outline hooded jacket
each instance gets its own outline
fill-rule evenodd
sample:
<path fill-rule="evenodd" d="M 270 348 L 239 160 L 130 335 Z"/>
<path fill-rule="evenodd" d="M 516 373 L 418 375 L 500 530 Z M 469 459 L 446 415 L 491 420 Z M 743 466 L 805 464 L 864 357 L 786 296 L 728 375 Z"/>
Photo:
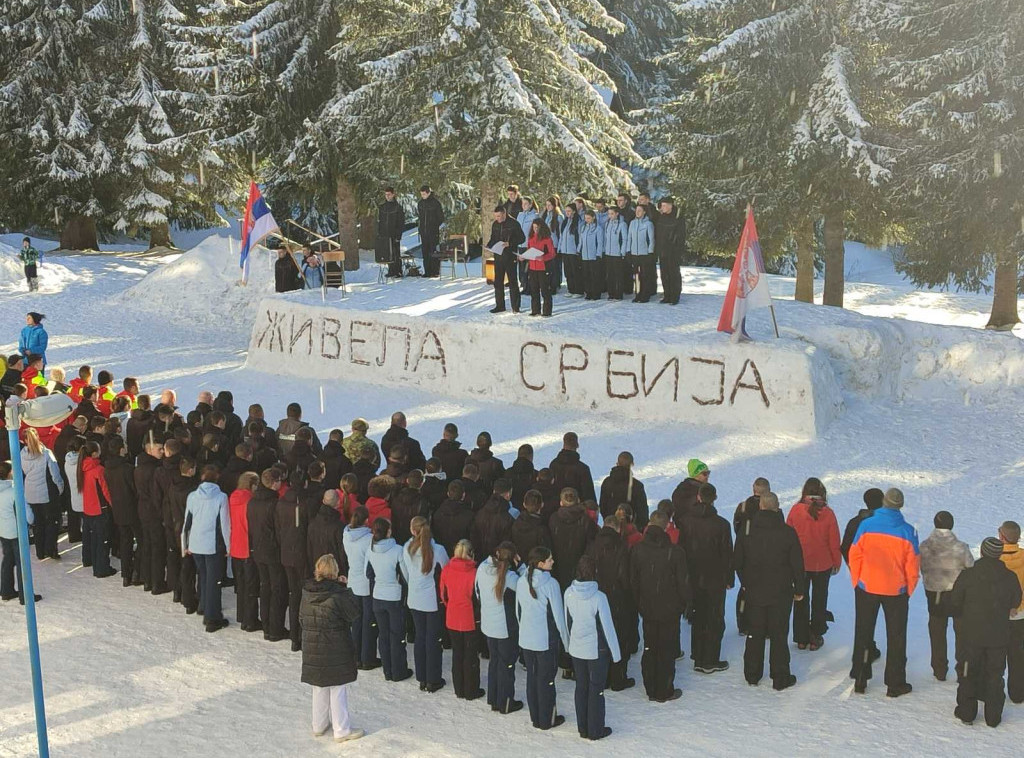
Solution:
<path fill-rule="evenodd" d="M 0 537 L 9 540 L 19 539 L 16 513 L 16 506 L 14 489 L 12 480 L 0 480 Z M 34 525 L 34 516 L 32 508 L 26 508 L 25 512 L 28 525 Z"/>
<path fill-rule="evenodd" d="M 282 460 L 290 450 L 295 440 L 295 435 L 299 428 L 308 427 L 312 433 L 312 440 L 311 444 L 314 454 L 319 455 L 323 449 L 315 430 L 307 423 L 297 419 L 285 418 L 280 421 L 275 434 L 277 441 L 279 455 Z"/>
<path fill-rule="evenodd" d="M 280 564 L 280 553 L 275 530 L 275 521 L 274 516 L 278 495 L 276 491 L 260 485 L 249 500 L 247 511 L 251 556 L 257 563 L 270 564 Z"/>
<path fill-rule="evenodd" d="M 557 650 L 559 638 L 564 647 L 568 648 L 569 641 L 565 621 L 564 605 L 558 581 L 546 571 L 539 569 L 528 571 L 516 585 L 516 615 L 519 626 L 519 644 L 522 649 L 538 652 Z"/>
<path fill-rule="evenodd" d="M 891 596 L 906 594 L 912 595 L 919 579 L 920 565 L 917 531 L 905 521 L 899 510 L 882 507 L 874 515 L 860 524 L 851 546 L 849 560 L 852 585 L 872 594 Z"/>
<path fill-rule="evenodd" d="M 527 556 L 534 547 L 542 546 L 551 549 L 552 545 L 551 535 L 548 528 L 543 521 L 539 514 L 533 514 L 523 510 L 513 523 L 510 532 L 510 539 L 515 544 L 519 557 Z"/>
<path fill-rule="evenodd" d="M 596 660 L 602 651 L 608 652 L 613 662 L 617 662 L 622 658 L 608 600 L 605 594 L 599 590 L 597 581 L 574 581 L 566 591 L 564 600 L 568 638 L 567 653 L 573 658 L 585 660 Z"/>
<path fill-rule="evenodd" d="M 352 463 L 348 459 L 340 442 L 333 440 L 329 440 L 322 452 L 319 459 L 323 464 L 325 469 L 324 483 L 327 488 L 334 489 L 340 488 L 340 481 L 344 475 L 352 472 Z"/>
<path fill-rule="evenodd" d="M 630 584 L 639 612 L 646 618 L 654 620 L 668 620 L 681 615 L 691 597 L 691 593 L 687 569 L 687 557 L 684 549 L 672 544 L 666 532 L 653 524 L 649 524 L 642 541 L 631 549 L 630 562 Z"/>
<path fill-rule="evenodd" d="M 494 482 L 505 474 L 505 468 L 503 462 L 488 449 L 475 448 L 469 455 L 467 460 L 476 464 L 479 468 L 479 481 L 482 487 L 488 492 L 493 490 Z"/>
<path fill-rule="evenodd" d="M 562 507 L 552 515 L 548 525 L 553 545 L 552 550 L 555 561 L 552 573 L 562 587 L 568 587 L 574 579 L 577 564 L 599 531 L 598 527 L 581 504 L 572 506 Z"/>
<path fill-rule="evenodd" d="M 78 489 L 77 480 L 77 468 L 79 457 L 79 453 L 69 451 L 65 457 L 65 475 L 69 492 L 72 511 L 82 514 L 83 508 L 83 503 L 82 492 Z"/>
<path fill-rule="evenodd" d="M 827 504 L 822 503 L 817 520 L 811 516 L 811 502 L 801 500 L 792 507 L 786 522 L 796 531 L 802 547 L 805 571 L 810 572 L 821 572 L 841 568 L 842 562 L 838 525 L 834 512 Z"/>
<path fill-rule="evenodd" d="M 147 435 L 151 426 L 154 415 L 151 410 L 144 410 L 136 408 L 130 412 L 129 419 L 125 425 L 125 437 L 130 459 L 134 461 L 144 450 Z"/>
<path fill-rule="evenodd" d="M 181 536 L 182 552 L 188 551 L 198 555 L 218 555 L 218 531 L 225 545 L 230 545 L 231 523 L 227 497 L 216 482 L 203 482 L 187 499 L 183 530 Z"/>
<path fill-rule="evenodd" d="M 372 584 L 372 595 L 374 600 L 391 601 L 400 601 L 402 597 L 402 583 L 404 576 L 404 566 L 402 560 L 402 548 L 393 538 L 389 537 L 372 543 L 365 557 L 364 572 Z"/>
<path fill-rule="evenodd" d="M 241 458 L 236 455 L 232 456 L 222 471 L 219 478 L 218 483 L 224 493 L 229 496 L 234 492 L 237 487 L 239 478 L 244 472 L 255 472 L 255 468 L 251 461 Z"/>
<path fill-rule="evenodd" d="M 346 526 L 343 531 L 343 545 L 349 565 L 348 586 L 357 596 L 366 597 L 371 596 L 371 583 L 365 572 L 368 551 L 372 542 L 372 532 L 370 528 L 365 526 L 356 527 Z"/>
<path fill-rule="evenodd" d="M 382 437 L 380 449 L 385 458 L 389 456 L 392 448 L 396 445 L 402 445 L 405 450 L 407 464 L 410 470 L 415 469 L 423 470 L 426 466 L 426 460 L 419 442 L 415 439 L 411 438 L 407 429 L 398 426 L 392 425 Z"/>
<path fill-rule="evenodd" d="M 360 605 L 352 591 L 336 581 L 317 581 L 309 580 L 304 586 L 299 608 L 299 621 L 302 632 L 302 665 L 301 682 L 318 687 L 329 687 L 345 685 L 355 681 L 357 677 L 356 656 L 350 625 L 358 619 L 361 613 Z"/>
<path fill-rule="evenodd" d="M 952 530 L 935 528 L 931 535 L 920 543 L 920 563 L 921 577 L 926 591 L 937 592 L 947 592 L 951 590 L 960 572 L 974 565 L 973 556 L 967 544 L 957 539 Z"/>
<path fill-rule="evenodd" d="M 402 573 L 407 581 L 407 606 L 409 610 L 425 612 L 438 612 L 438 599 L 437 580 L 440 572 L 448 563 L 448 555 L 443 547 L 432 540 L 433 561 L 430 572 L 422 572 L 422 555 L 418 552 L 410 553 L 411 539 L 401 548 Z"/>
<path fill-rule="evenodd" d="M 581 501 L 590 500 L 596 500 L 593 478 L 589 466 L 582 462 L 577 451 L 562 449 L 549 465 L 553 478 L 553 483 L 558 490 L 568 487 L 575 489 Z"/>
<path fill-rule="evenodd" d="M 510 569 L 505 572 L 505 584 L 501 599 L 496 596 L 498 569 L 493 557 L 489 556 L 477 569 L 475 581 L 475 591 L 480 603 L 481 632 L 487 637 L 495 639 L 507 639 L 511 636 L 515 639 L 518 633 L 515 611 L 516 586 L 520 578 L 519 574 Z"/>
<path fill-rule="evenodd" d="M 960 619 L 960 625 L 957 629 L 957 643 L 967 651 L 978 648 L 1006 648 L 1010 641 L 1010 628 L 1009 613 L 1020 606 L 1022 599 L 1022 590 L 1017 578 L 1000 559 L 982 557 L 970 568 L 964 570 L 957 578 L 950 596 L 950 608 L 953 616 Z"/>
<path fill-rule="evenodd" d="M 737 540 L 734 552 L 734 565 L 745 593 L 745 603 L 759 607 L 790 603 L 795 595 L 806 592 L 806 583 L 802 550 L 796 531 L 784 522 L 780 512 L 760 511 L 751 519 L 749 532 Z"/>
<path fill-rule="evenodd" d="M 439 588 L 441 602 L 446 606 L 446 626 L 450 631 L 471 632 L 476 629 L 476 624 L 473 605 L 473 597 L 476 569 L 475 561 L 456 557 L 445 566 L 440 575 Z"/>
<path fill-rule="evenodd" d="M 431 456 L 438 459 L 449 482 L 462 478 L 462 472 L 469 453 L 461 448 L 461 443 L 455 440 L 442 439 L 432 449 Z"/>
<path fill-rule="evenodd" d="M 372 524 L 377 518 L 384 518 L 391 522 L 392 516 L 392 512 L 387 500 L 375 497 L 368 497 L 365 502 L 365 506 L 369 514 L 368 524 Z"/>
<path fill-rule="evenodd" d="M 677 528 L 681 528 L 681 518 L 688 508 L 697 502 L 697 495 L 702 482 L 690 477 L 686 477 L 674 490 L 671 497 L 673 508 L 672 520 Z"/>
<path fill-rule="evenodd" d="M 506 472 L 506 477 L 512 482 L 512 495 L 511 502 L 517 508 L 522 510 L 523 497 L 534 485 L 537 473 L 531 460 L 524 458 L 517 458 Z"/>
<path fill-rule="evenodd" d="M 308 522 L 306 510 L 299 504 L 300 491 L 294 487 L 277 500 L 274 510 L 274 530 L 279 548 L 281 565 L 293 568 L 305 568 L 308 562 L 306 554 L 307 530 Z"/>
<path fill-rule="evenodd" d="M 511 538 L 511 532 L 514 521 L 509 509 L 509 502 L 499 495 L 495 494 L 487 502 L 475 515 L 470 533 L 470 538 L 474 548 L 475 555 L 482 559 L 492 555 L 497 546 Z"/>
<path fill-rule="evenodd" d="M 64 483 L 55 458 L 50 450 L 45 448 L 38 454 L 33 454 L 25 447 L 21 452 L 21 460 L 24 477 L 24 492 L 26 502 L 32 504 L 42 504 L 49 503 L 51 499 L 47 478 L 47 473 L 59 491 L 63 493 Z"/>
<path fill-rule="evenodd" d="M 602 528 L 587 551 L 587 555 L 591 556 L 596 562 L 598 588 L 606 595 L 614 615 L 636 610 L 630 585 L 629 567 L 630 559 L 630 550 L 620 533 L 607 526 Z"/>
<path fill-rule="evenodd" d="M 108 459 L 105 465 L 105 475 L 108 488 L 110 492 L 114 523 L 119 526 L 133 526 L 138 524 L 138 500 L 135 488 L 134 469 L 128 459 L 119 456 L 115 456 Z"/>
<path fill-rule="evenodd" d="M 315 573 L 315 564 L 320 557 L 326 554 L 334 556 L 338 564 L 340 572 L 344 575 L 348 574 L 349 568 L 343 542 L 343 526 L 340 514 L 335 508 L 322 504 L 315 517 L 310 521 L 307 533 L 307 547 L 306 551 L 310 566 L 311 573 Z"/>
<path fill-rule="evenodd" d="M 83 476 L 82 498 L 83 506 L 83 516 L 98 516 L 110 511 L 111 496 L 106 482 L 104 468 L 97 458 L 89 457 L 82 462 Z"/>
<path fill-rule="evenodd" d="M 1004 544 L 1001 560 L 1016 576 L 1020 585 L 1024 590 L 1024 552 L 1017 543 Z M 1019 606 L 1010 613 L 1011 620 L 1024 622 L 1024 601 Z"/>
<path fill-rule="evenodd" d="M 620 466 L 616 465 L 610 471 L 608 476 L 601 483 L 599 505 L 601 514 L 603 518 L 613 515 L 619 505 L 624 503 L 630 505 L 633 512 L 633 522 L 637 529 L 642 532 L 646 527 L 649 520 L 649 507 L 644 484 L 639 480 L 633 477 L 631 467 Z"/>
<path fill-rule="evenodd" d="M 410 529 L 411 520 L 420 514 L 422 509 L 422 501 L 419 490 L 409 487 L 405 487 L 394 496 L 391 504 L 393 533 L 397 541 L 403 544 L 412 537 Z"/>
<path fill-rule="evenodd" d="M 434 515 L 432 522 L 432 530 L 435 537 L 444 547 L 448 555 L 454 555 L 454 549 L 459 540 L 470 538 L 471 529 L 475 516 L 468 500 L 457 501 L 446 498 Z"/>

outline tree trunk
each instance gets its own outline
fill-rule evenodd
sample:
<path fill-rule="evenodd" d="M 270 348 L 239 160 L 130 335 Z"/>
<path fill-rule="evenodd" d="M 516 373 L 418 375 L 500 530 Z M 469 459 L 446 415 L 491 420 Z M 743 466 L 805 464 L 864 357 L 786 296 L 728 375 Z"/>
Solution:
<path fill-rule="evenodd" d="M 66 223 L 62 231 L 60 241 L 60 248 L 66 250 L 95 250 L 99 248 L 96 225 L 91 217 L 77 215 L 70 218 Z"/>
<path fill-rule="evenodd" d="M 794 235 L 797 246 L 796 278 L 795 301 L 814 304 L 814 219 L 810 219 L 800 226 Z"/>
<path fill-rule="evenodd" d="M 823 304 L 842 308 L 844 295 L 844 252 L 845 230 L 842 210 L 830 210 L 825 215 L 824 238 L 825 275 L 823 299 Z"/>
<path fill-rule="evenodd" d="M 160 247 L 173 247 L 173 243 L 170 236 L 169 224 L 163 223 L 150 228 L 149 249 Z"/>
<path fill-rule="evenodd" d="M 485 246 L 490 238 L 491 226 L 493 219 L 493 212 L 499 201 L 499 193 L 497 189 L 494 185 L 485 182 L 481 184 L 480 190 L 481 194 L 480 225 L 480 231 L 482 242 Z"/>
<path fill-rule="evenodd" d="M 345 270 L 357 270 L 359 266 L 359 242 L 357 220 L 357 210 L 354 186 L 343 177 L 339 177 L 337 181 L 337 192 L 336 197 L 339 235 L 337 240 L 345 254 Z"/>
<path fill-rule="evenodd" d="M 1005 248 L 997 254 L 995 274 L 993 302 L 990 319 L 986 328 L 1003 331 L 1012 329 L 1020 321 L 1018 309 L 1019 263 L 1018 253 L 1009 248 Z"/>
<path fill-rule="evenodd" d="M 359 223 L 359 243 L 361 248 L 371 250 L 375 249 L 376 243 L 376 236 L 377 221 L 375 213 L 371 212 L 363 216 Z"/>

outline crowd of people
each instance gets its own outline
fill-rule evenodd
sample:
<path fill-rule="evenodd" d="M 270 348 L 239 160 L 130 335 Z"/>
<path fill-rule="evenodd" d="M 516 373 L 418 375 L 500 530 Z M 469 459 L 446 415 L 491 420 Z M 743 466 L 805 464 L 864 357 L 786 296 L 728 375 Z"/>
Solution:
<path fill-rule="evenodd" d="M 377 444 L 363 418 L 330 432 L 323 443 L 293 402 L 277 425 L 269 424 L 261 404 L 250 405 L 244 422 L 229 391 L 200 393 L 195 408 L 183 414 L 171 389 L 151 398 L 129 376 L 115 393 L 113 373 L 82 366 L 72 382 L 28 380 L 35 395 L 65 391 L 78 406 L 72 417 L 54 428 L 23 428 L 20 456 L 37 560 L 61 560 L 57 534 L 66 528 L 68 543 L 81 543 L 81 561 L 100 580 L 120 574 L 124 587 L 167 596 L 214 633 L 229 625 L 221 604 L 222 589 L 232 587 L 239 629 L 302 652 L 302 680 L 314 687 L 313 731 L 347 741 L 361 736 L 347 713 L 347 689 L 359 673 L 379 669 L 390 683 L 415 678 L 424 694 L 451 686 L 457 698 L 485 701 L 497 715 L 518 712 L 517 666 L 525 666 L 525 699 L 532 726 L 545 731 L 566 722 L 555 703 L 556 674 L 574 682 L 577 731 L 590 741 L 608 737 L 605 694 L 635 687 L 628 661 L 640 651 L 643 690 L 654 703 L 679 699 L 675 666 L 682 657 L 681 619 L 688 621 L 693 670 L 713 676 L 730 668 L 722 656 L 727 591 L 738 585 L 735 619 L 746 641 L 741 672 L 753 687 L 765 677 L 765 645 L 769 645 L 768 677 L 777 691 L 797 683 L 790 669 L 790 632 L 798 650 L 819 651 L 828 632 L 830 579 L 846 560 L 854 587 L 856 622 L 850 674 L 856 694 L 865 692 L 881 653 L 873 640 L 879 608 L 887 625 L 884 682 L 891 698 L 912 692 L 906 677 L 908 602 L 921 579 L 927 592 L 932 671 L 939 681 L 948 677 L 947 629 L 953 619 L 958 686 L 955 716 L 970 724 L 983 701 L 985 723 L 995 727 L 1002 717 L 1006 665 L 1012 702 L 1024 703 L 1024 560 L 1018 523 L 1008 521 L 980 545 L 980 559 L 955 537 L 951 513 L 936 513 L 935 530 L 923 543 L 903 517 L 904 495 L 897 489 L 866 491 L 864 508 L 841 530 L 822 481 L 810 477 L 785 517 L 768 480 L 759 477 L 729 522 L 720 515 L 710 469 L 698 459 L 689 460 L 686 477 L 653 510 L 628 450 L 621 453 L 598 488 L 572 431 L 550 464 L 538 467 L 531 444 L 521 445 L 509 466 L 492 452 L 492 436 L 481 431 L 472 450 L 463 449 L 456 424 L 448 423 L 428 456 L 398 411 Z M 11 465 L 0 463 L 0 596 L 22 601 Z M 11 356 L 2 386 L 6 402 L 19 402 L 29 395 L 20 354 Z M 442 669 L 442 649 L 451 648 L 449 680 Z M 487 659 L 486 689 L 481 684 L 480 658 Z"/>
<path fill-rule="evenodd" d="M 532 316 L 552 316 L 552 296 L 566 283 L 567 296 L 598 300 L 606 293 L 610 301 L 632 296 L 634 303 L 647 303 L 656 295 L 659 266 L 663 290 L 662 304 L 678 304 L 681 291 L 680 266 L 686 247 L 686 223 L 672 197 L 661 198 L 656 206 L 644 192 L 634 201 L 629 193 L 620 193 L 613 202 L 579 196 L 564 204 L 556 193 L 542 202 L 521 194 L 518 185 L 507 186 L 507 198 L 493 209 L 493 223 L 485 247 L 494 252 L 495 313 L 506 312 L 505 288 L 508 287 L 511 312 L 520 313 L 523 293 L 530 295 Z M 418 221 L 424 276 L 439 276 L 438 250 L 443 241 L 444 209 L 427 184 L 419 188 Z M 392 187 L 388 187 L 378 210 L 377 246 L 379 259 L 390 261 L 389 276 L 401 277 L 401 242 L 406 217 Z"/>

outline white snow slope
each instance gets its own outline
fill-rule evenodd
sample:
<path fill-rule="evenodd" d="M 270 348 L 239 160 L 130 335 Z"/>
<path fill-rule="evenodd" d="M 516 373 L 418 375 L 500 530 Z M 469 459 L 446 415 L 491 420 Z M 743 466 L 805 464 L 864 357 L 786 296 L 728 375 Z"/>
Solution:
<path fill-rule="evenodd" d="M 607 722 L 616 732 L 601 744 L 582 741 L 576 734 L 571 682 L 557 680 L 558 706 L 569 723 L 547 734 L 531 729 L 527 713 L 496 716 L 483 703 L 456 701 L 449 687 L 431 696 L 420 692 L 413 681 L 387 685 L 378 671 L 361 675 L 349 698 L 355 724 L 369 731 L 365 739 L 343 746 L 310 736 L 308 688 L 299 683 L 300 656 L 232 626 L 212 636 L 165 596 L 155 598 L 79 569 L 80 551 L 63 543 L 64 561 L 34 563 L 38 591 L 46 597 L 38 607 L 52 752 L 57 756 L 176 756 L 196 754 L 428 756 L 432 758 L 549 754 L 562 756 L 740 754 L 795 756 L 1015 754 L 1024 731 L 1024 707 L 1007 704 L 1001 728 L 965 727 L 953 718 L 956 684 L 932 680 L 928 659 L 925 601 L 920 589 L 911 602 L 909 679 L 916 688 L 907 698 L 887 700 L 879 665 L 866 696 L 851 695 L 852 592 L 845 569 L 833 580 L 830 607 L 837 617 L 820 652 L 792 652 L 798 686 L 784 693 L 746 685 L 742 676 L 742 641 L 736 634 L 730 593 L 724 655 L 733 668 L 712 676 L 697 675 L 685 659 L 676 665 L 683 699 L 667 705 L 649 704 L 641 687 L 607 696 Z M 313 425 L 322 431 L 364 416 L 378 440 L 395 409 L 408 413 L 411 433 L 429 448 L 439 437 L 444 421 L 456 420 L 469 447 L 480 429 L 493 433 L 495 453 L 511 464 L 518 444 L 532 442 L 540 466 L 555 456 L 563 431 L 580 433 L 583 456 L 600 480 L 621 450 L 631 450 L 653 503 L 670 494 L 692 456 L 708 462 L 727 518 L 758 475 L 768 476 L 787 509 L 808 475 L 822 478 L 842 524 L 857 511 L 865 488 L 899 486 L 907 493 L 906 517 L 927 537 L 935 510 L 950 509 L 959 535 L 975 546 L 1006 518 L 1022 519 L 1019 494 L 1024 486 L 1024 462 L 1019 441 L 1024 422 L 1018 387 L 964 396 L 961 381 L 910 383 L 904 392 L 874 391 L 846 380 L 846 414 L 820 438 L 809 440 L 586 414 L 569 409 L 491 404 L 416 390 L 338 382 L 324 387 L 325 409 L 320 413 L 318 383 L 243 369 L 250 323 L 243 303 L 228 297 L 220 279 L 174 276 L 155 289 L 176 295 L 184 305 L 165 318 L 166 301 L 142 297 L 145 287 L 123 295 L 164 261 L 120 254 L 48 258 L 74 274 L 58 292 L 3 291 L 0 319 L 7 327 L 0 350 L 11 351 L 27 310 L 45 311 L 51 336 L 50 363 L 74 370 L 82 363 L 140 377 L 144 389 L 177 388 L 182 406 L 190 408 L 199 389 L 231 389 L 241 414 L 250 402 L 262 402 L 270 419 L 281 418 L 288 401 L 301 401 Z M 23 610 L 15 603 L 0 605 L 0 757 L 34 755 L 35 743 Z M 983 325 L 987 297 L 926 294 L 894 283 L 849 285 L 851 308 L 942 323 Z M 841 341 L 844 329 L 875 331 L 887 360 L 899 360 L 902 347 L 887 334 L 915 334 L 918 325 L 793 304 L 779 312 L 786 330 L 813 330 L 814 342 Z M 685 307 L 621 311 L 623 318 L 697 318 L 698 329 L 714 308 L 693 297 Z M 724 292 L 725 273 L 689 269 L 683 294 Z M 1009 352 L 1016 337 L 957 329 L 951 342 L 973 351 L 998 338 Z M 973 371 L 986 383 L 1011 380 L 985 347 Z M 411 281 L 383 287 L 360 285 L 385 308 Z M 786 279 L 772 278 L 775 296 L 788 296 Z M 224 607 L 233 622 L 234 597 L 227 592 Z M 629 673 L 640 680 L 639 658 L 633 658 Z M 523 697 L 524 672 L 518 670 L 518 696 Z M 755 336 L 766 337 L 763 318 Z M 683 648 L 691 649 L 684 624 Z"/>

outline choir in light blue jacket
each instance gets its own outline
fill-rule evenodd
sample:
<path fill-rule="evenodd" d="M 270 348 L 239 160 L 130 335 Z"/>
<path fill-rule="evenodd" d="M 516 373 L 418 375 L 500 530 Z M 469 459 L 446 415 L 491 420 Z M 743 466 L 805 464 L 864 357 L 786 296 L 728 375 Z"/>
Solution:
<path fill-rule="evenodd" d="M 375 600 L 392 601 L 401 601 L 402 591 L 400 577 L 404 572 L 404 566 L 402 562 L 402 548 L 393 538 L 389 537 L 372 544 L 365 557 L 365 574 L 372 583 L 372 595 Z"/>
<path fill-rule="evenodd" d="M 539 215 L 535 208 L 531 207 L 530 211 L 525 210 L 516 217 L 516 220 L 520 225 L 524 234 L 524 238 L 528 240 L 531 233 L 531 228 L 533 220 L 537 219 Z"/>
<path fill-rule="evenodd" d="M 596 222 L 585 223 L 580 231 L 580 235 L 579 248 L 583 261 L 594 261 L 598 260 L 602 257 L 604 249 L 604 243 L 603 234 L 600 228 Z"/>
<path fill-rule="evenodd" d="M 556 250 L 559 251 L 559 242 L 562 224 L 564 220 L 564 216 L 559 212 L 545 210 L 541 217 L 547 225 L 551 233 L 553 244 Z M 530 237 L 527 234 L 527 239 Z"/>
<path fill-rule="evenodd" d="M 618 662 L 621 656 L 608 601 L 606 595 L 598 589 L 598 583 L 594 581 L 581 581 L 575 580 L 565 592 L 565 609 L 569 640 L 567 651 L 570 656 L 584 660 L 597 660 L 602 649 L 608 651 L 613 662 Z"/>
<path fill-rule="evenodd" d="M 546 571 L 538 569 L 533 572 L 533 589 L 537 596 L 533 597 L 530 592 L 529 571 L 516 585 L 516 613 L 519 626 L 519 645 L 524 650 L 543 652 L 556 649 L 559 636 L 563 645 L 568 649 L 568 641 L 562 597 L 559 583 Z"/>
<path fill-rule="evenodd" d="M 442 568 L 448 563 L 449 558 L 443 546 L 431 541 L 433 552 L 433 564 L 431 570 L 424 574 L 422 570 L 422 556 L 418 551 L 414 554 L 410 553 L 409 549 L 416 541 L 414 537 L 406 543 L 401 552 L 402 572 L 406 578 L 408 589 L 407 605 L 410 610 L 426 612 L 434 612 L 438 611 L 437 585 L 435 579 L 437 569 Z"/>
<path fill-rule="evenodd" d="M 606 228 L 606 225 L 609 219 L 609 215 L 607 209 L 603 211 L 595 211 L 596 215 L 596 222 L 602 231 Z"/>
<path fill-rule="evenodd" d="M 641 218 L 637 218 L 629 225 L 628 232 L 629 245 L 628 249 L 631 254 L 635 256 L 649 255 L 654 253 L 654 228 L 652 223 L 647 216 Z"/>
<path fill-rule="evenodd" d="M 621 219 L 617 217 L 613 222 L 610 218 L 605 228 L 605 242 L 604 255 L 610 257 L 623 257 L 628 250 L 629 238 L 629 232 L 628 225 Z"/>
<path fill-rule="evenodd" d="M 369 527 L 363 526 L 353 528 L 349 526 L 344 529 L 343 536 L 343 546 L 349 563 L 348 586 L 356 596 L 365 597 L 371 594 L 370 582 L 365 573 L 366 555 L 372 542 L 372 532 Z"/>
<path fill-rule="evenodd" d="M 506 571 L 504 597 L 499 601 L 495 594 L 498 573 L 493 557 L 489 557 L 478 567 L 475 579 L 475 590 L 480 602 L 481 630 L 485 636 L 496 639 L 507 639 L 509 635 L 509 620 L 507 604 L 511 601 L 512 609 L 512 622 L 515 623 L 514 599 L 517 585 L 521 576 L 512 570 Z"/>
<path fill-rule="evenodd" d="M 562 226 L 557 251 L 563 255 L 575 255 L 579 254 L 579 235 L 582 222 L 576 214 L 572 218 L 565 216 L 562 221 Z"/>

